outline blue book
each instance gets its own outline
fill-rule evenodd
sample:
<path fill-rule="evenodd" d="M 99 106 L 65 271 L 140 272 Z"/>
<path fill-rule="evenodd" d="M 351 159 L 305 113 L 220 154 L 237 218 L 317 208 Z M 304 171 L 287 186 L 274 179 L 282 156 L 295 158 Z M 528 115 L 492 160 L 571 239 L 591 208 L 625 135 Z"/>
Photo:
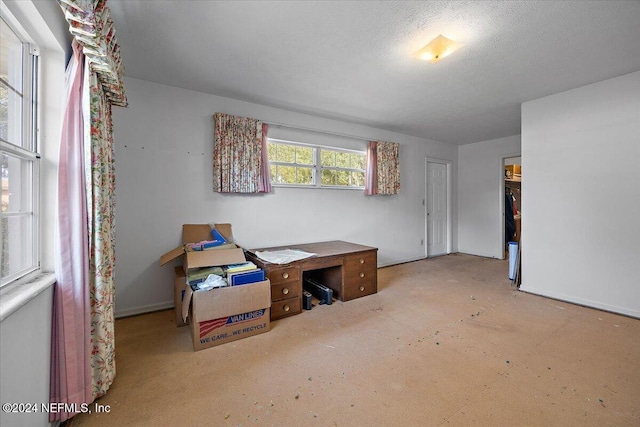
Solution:
<path fill-rule="evenodd" d="M 266 276 L 265 275 L 265 271 L 261 269 L 255 269 L 249 271 L 232 274 L 230 278 L 228 276 L 229 283 L 231 286 L 235 286 L 247 284 L 264 281 Z"/>

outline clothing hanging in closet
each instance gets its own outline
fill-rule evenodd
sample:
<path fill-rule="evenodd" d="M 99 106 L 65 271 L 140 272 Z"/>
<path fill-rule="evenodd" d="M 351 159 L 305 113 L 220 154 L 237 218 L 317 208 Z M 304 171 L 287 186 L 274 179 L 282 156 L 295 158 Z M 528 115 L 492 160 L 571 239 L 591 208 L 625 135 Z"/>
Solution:
<path fill-rule="evenodd" d="M 512 195 L 508 192 L 505 192 L 505 244 L 508 244 L 508 242 L 513 241 L 515 237 L 516 227 L 514 216 L 514 203 Z"/>

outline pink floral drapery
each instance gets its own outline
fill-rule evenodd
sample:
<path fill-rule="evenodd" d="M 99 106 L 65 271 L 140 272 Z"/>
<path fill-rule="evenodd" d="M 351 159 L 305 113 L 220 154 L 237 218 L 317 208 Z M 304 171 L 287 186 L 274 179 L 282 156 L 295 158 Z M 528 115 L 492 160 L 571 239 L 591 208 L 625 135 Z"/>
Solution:
<path fill-rule="evenodd" d="M 377 141 L 370 141 L 367 152 L 367 164 L 365 172 L 366 176 L 365 181 L 365 195 L 394 195 L 399 193 L 400 189 L 399 143 Z"/>
<path fill-rule="evenodd" d="M 70 68 L 75 68 L 72 95 L 68 97 L 61 141 L 58 187 L 59 218 L 56 225 L 56 296 L 54 303 L 54 324 L 52 335 L 51 403 L 89 403 L 106 393 L 115 376 L 113 299 L 115 293 L 113 275 L 115 262 L 114 243 L 114 227 L 115 183 L 113 157 L 114 146 L 111 113 L 111 105 L 127 106 L 127 102 L 122 82 L 123 70 L 109 10 L 104 0 L 58 0 L 73 36 L 74 54 Z M 51 412 L 50 421 L 63 421 L 74 416 L 73 412 Z M 69 373 L 68 367 L 78 366 L 74 369 L 84 375 Z M 81 247 L 86 257 L 73 256 Z M 67 271 L 82 272 L 68 276 Z M 73 152 L 72 162 L 67 160 Z"/>
<path fill-rule="evenodd" d="M 214 186 L 215 191 L 223 193 L 247 193 L 270 192 L 271 188 L 269 176 L 266 142 L 268 126 L 259 120 L 220 113 L 214 113 L 214 154 L 213 158 Z"/>
<path fill-rule="evenodd" d="M 115 194 L 114 145 L 112 125 L 111 105 L 95 72 L 88 75 L 90 119 L 89 126 L 85 126 L 85 140 L 91 143 L 85 145 L 85 171 L 88 206 L 89 258 L 89 285 L 91 305 L 91 351 L 92 395 L 94 399 L 105 394 L 113 381 L 115 374 L 114 307 L 115 288 L 113 274 L 115 266 Z"/>
<path fill-rule="evenodd" d="M 104 95 L 111 104 L 124 107 L 128 105 L 123 82 L 124 70 L 119 47 L 115 34 L 115 30 L 110 10 L 106 4 L 108 0 L 57 0 L 61 7 L 69 24 L 69 30 L 74 39 L 83 47 L 83 53 L 89 62 L 92 72 L 98 73 L 98 79 L 104 90 Z"/>

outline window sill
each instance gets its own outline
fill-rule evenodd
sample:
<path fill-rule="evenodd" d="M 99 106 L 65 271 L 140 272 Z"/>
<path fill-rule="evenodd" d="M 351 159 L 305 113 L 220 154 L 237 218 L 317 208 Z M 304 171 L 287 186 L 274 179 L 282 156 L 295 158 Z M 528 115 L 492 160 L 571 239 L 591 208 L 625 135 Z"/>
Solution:
<path fill-rule="evenodd" d="M 8 317 L 55 283 L 55 275 L 51 272 L 38 272 L 29 279 L 5 286 L 0 292 L 0 322 Z"/>
<path fill-rule="evenodd" d="M 271 186 L 274 188 L 296 188 L 326 190 L 324 189 L 333 190 L 351 190 L 351 191 L 355 190 L 359 191 L 364 192 L 365 188 L 363 187 L 358 187 L 336 186 L 325 186 L 307 185 L 285 184 L 276 184 L 272 183 Z"/>

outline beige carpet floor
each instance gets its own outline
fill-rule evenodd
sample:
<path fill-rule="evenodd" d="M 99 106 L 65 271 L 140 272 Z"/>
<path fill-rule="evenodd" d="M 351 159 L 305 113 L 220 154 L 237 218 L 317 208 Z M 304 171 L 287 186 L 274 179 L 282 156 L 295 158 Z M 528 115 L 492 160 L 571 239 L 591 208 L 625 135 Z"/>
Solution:
<path fill-rule="evenodd" d="M 116 320 L 117 376 L 108 394 L 96 402 L 109 408 L 109 413 L 80 414 L 73 419 L 72 426 L 434 426 L 640 426 L 640 320 L 604 312 L 520 292 L 507 280 L 507 261 L 456 254 L 379 269 L 379 293 L 361 299 L 318 306 L 299 315 L 273 322 L 270 332 L 194 353 L 188 327 L 176 328 L 172 310 Z"/>

